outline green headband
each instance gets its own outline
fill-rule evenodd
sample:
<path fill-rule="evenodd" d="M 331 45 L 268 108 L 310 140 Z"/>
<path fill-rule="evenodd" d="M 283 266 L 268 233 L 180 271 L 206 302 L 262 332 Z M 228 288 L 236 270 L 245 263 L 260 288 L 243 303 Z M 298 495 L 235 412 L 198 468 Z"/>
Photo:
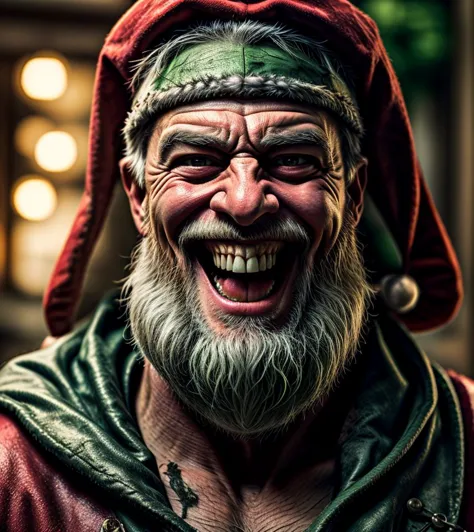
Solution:
<path fill-rule="evenodd" d="M 336 88 L 336 78 L 330 75 L 328 69 L 310 60 L 300 52 L 296 51 L 291 53 L 268 45 L 242 45 L 226 42 L 213 42 L 193 46 L 186 49 L 173 59 L 167 67 L 154 82 L 153 91 L 165 91 L 173 87 L 186 85 L 200 79 L 225 79 L 233 76 L 246 77 L 258 77 L 267 78 L 276 76 L 319 86 L 325 86 L 330 89 L 343 93 L 350 97 L 347 87 L 338 79 L 339 83 Z"/>

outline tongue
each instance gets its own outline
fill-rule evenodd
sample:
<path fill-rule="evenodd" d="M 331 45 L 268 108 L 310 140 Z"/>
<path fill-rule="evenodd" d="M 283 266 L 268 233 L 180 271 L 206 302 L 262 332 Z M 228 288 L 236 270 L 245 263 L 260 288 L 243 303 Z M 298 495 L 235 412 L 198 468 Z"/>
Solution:
<path fill-rule="evenodd" d="M 217 276 L 216 280 L 219 282 L 223 294 L 230 299 L 233 299 L 244 302 L 251 302 L 260 300 L 265 298 L 273 286 L 274 280 L 272 279 L 260 280 L 256 281 L 242 280 L 231 277 L 223 277 Z"/>

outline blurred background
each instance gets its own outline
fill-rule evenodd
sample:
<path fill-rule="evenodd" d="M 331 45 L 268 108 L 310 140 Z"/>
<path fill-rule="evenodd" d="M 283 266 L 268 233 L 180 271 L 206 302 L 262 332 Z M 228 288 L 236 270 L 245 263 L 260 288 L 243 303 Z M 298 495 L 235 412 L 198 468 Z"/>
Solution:
<path fill-rule="evenodd" d="M 41 297 L 56 258 L 66 237 L 80 199 L 87 156 L 87 134 L 96 60 L 106 34 L 123 12 L 135 2 L 128 0 L 0 0 L 0 363 L 20 353 L 36 349 L 47 334 L 41 310 Z M 472 0 L 359 0 L 354 2 L 376 20 L 403 89 L 413 126 L 418 154 L 432 193 L 458 253 L 465 277 L 466 297 L 460 314 L 450 325 L 439 331 L 419 336 L 419 341 L 433 359 L 470 375 L 474 375 L 473 276 L 472 270 L 474 189 L 472 185 L 472 102 L 474 91 L 472 72 L 473 60 L 472 23 L 474 16 Z M 90 265 L 79 313 L 83 317 L 92 310 L 105 291 L 116 286 L 124 275 L 136 237 L 123 193 L 118 186 L 111 212 Z"/>

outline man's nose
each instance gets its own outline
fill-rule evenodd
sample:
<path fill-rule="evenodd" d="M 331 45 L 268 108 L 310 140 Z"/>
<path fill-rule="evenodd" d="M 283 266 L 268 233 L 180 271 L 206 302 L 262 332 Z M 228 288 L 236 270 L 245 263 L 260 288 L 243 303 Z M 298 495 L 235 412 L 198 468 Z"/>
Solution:
<path fill-rule="evenodd" d="M 262 180 L 262 170 L 257 160 L 249 156 L 233 158 L 227 170 L 229 176 L 222 181 L 222 188 L 211 198 L 210 208 L 217 212 L 224 213 L 230 216 L 240 225 L 247 226 L 253 223 L 264 214 L 277 212 L 279 208 L 279 203 L 275 195 L 267 191 L 268 183 Z"/>

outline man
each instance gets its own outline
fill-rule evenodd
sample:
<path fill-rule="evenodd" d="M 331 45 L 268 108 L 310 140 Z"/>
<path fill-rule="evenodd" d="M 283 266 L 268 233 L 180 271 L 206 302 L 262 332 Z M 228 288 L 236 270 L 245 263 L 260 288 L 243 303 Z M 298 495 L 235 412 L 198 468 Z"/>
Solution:
<path fill-rule="evenodd" d="M 55 341 L 43 351 L 14 360 L 0 374 L 2 530 L 226 531 L 463 530 L 474 526 L 471 467 L 474 387 L 468 379 L 434 367 L 417 348 L 399 321 L 415 332 L 442 325 L 454 315 L 461 298 L 460 274 L 454 254 L 422 179 L 400 90 L 373 22 L 345 1 L 323 0 L 310 4 L 275 0 L 247 3 L 233 1 L 141 0 L 127 13 L 108 37 L 99 64 L 91 127 L 91 152 L 84 199 L 45 298 L 46 314 Z M 138 232 L 142 235 L 120 303 L 115 295 L 106 298 L 90 321 L 71 334 L 72 314 L 88 257 L 101 226 L 119 166 Z M 124 127 L 125 147 L 119 140 Z"/>

